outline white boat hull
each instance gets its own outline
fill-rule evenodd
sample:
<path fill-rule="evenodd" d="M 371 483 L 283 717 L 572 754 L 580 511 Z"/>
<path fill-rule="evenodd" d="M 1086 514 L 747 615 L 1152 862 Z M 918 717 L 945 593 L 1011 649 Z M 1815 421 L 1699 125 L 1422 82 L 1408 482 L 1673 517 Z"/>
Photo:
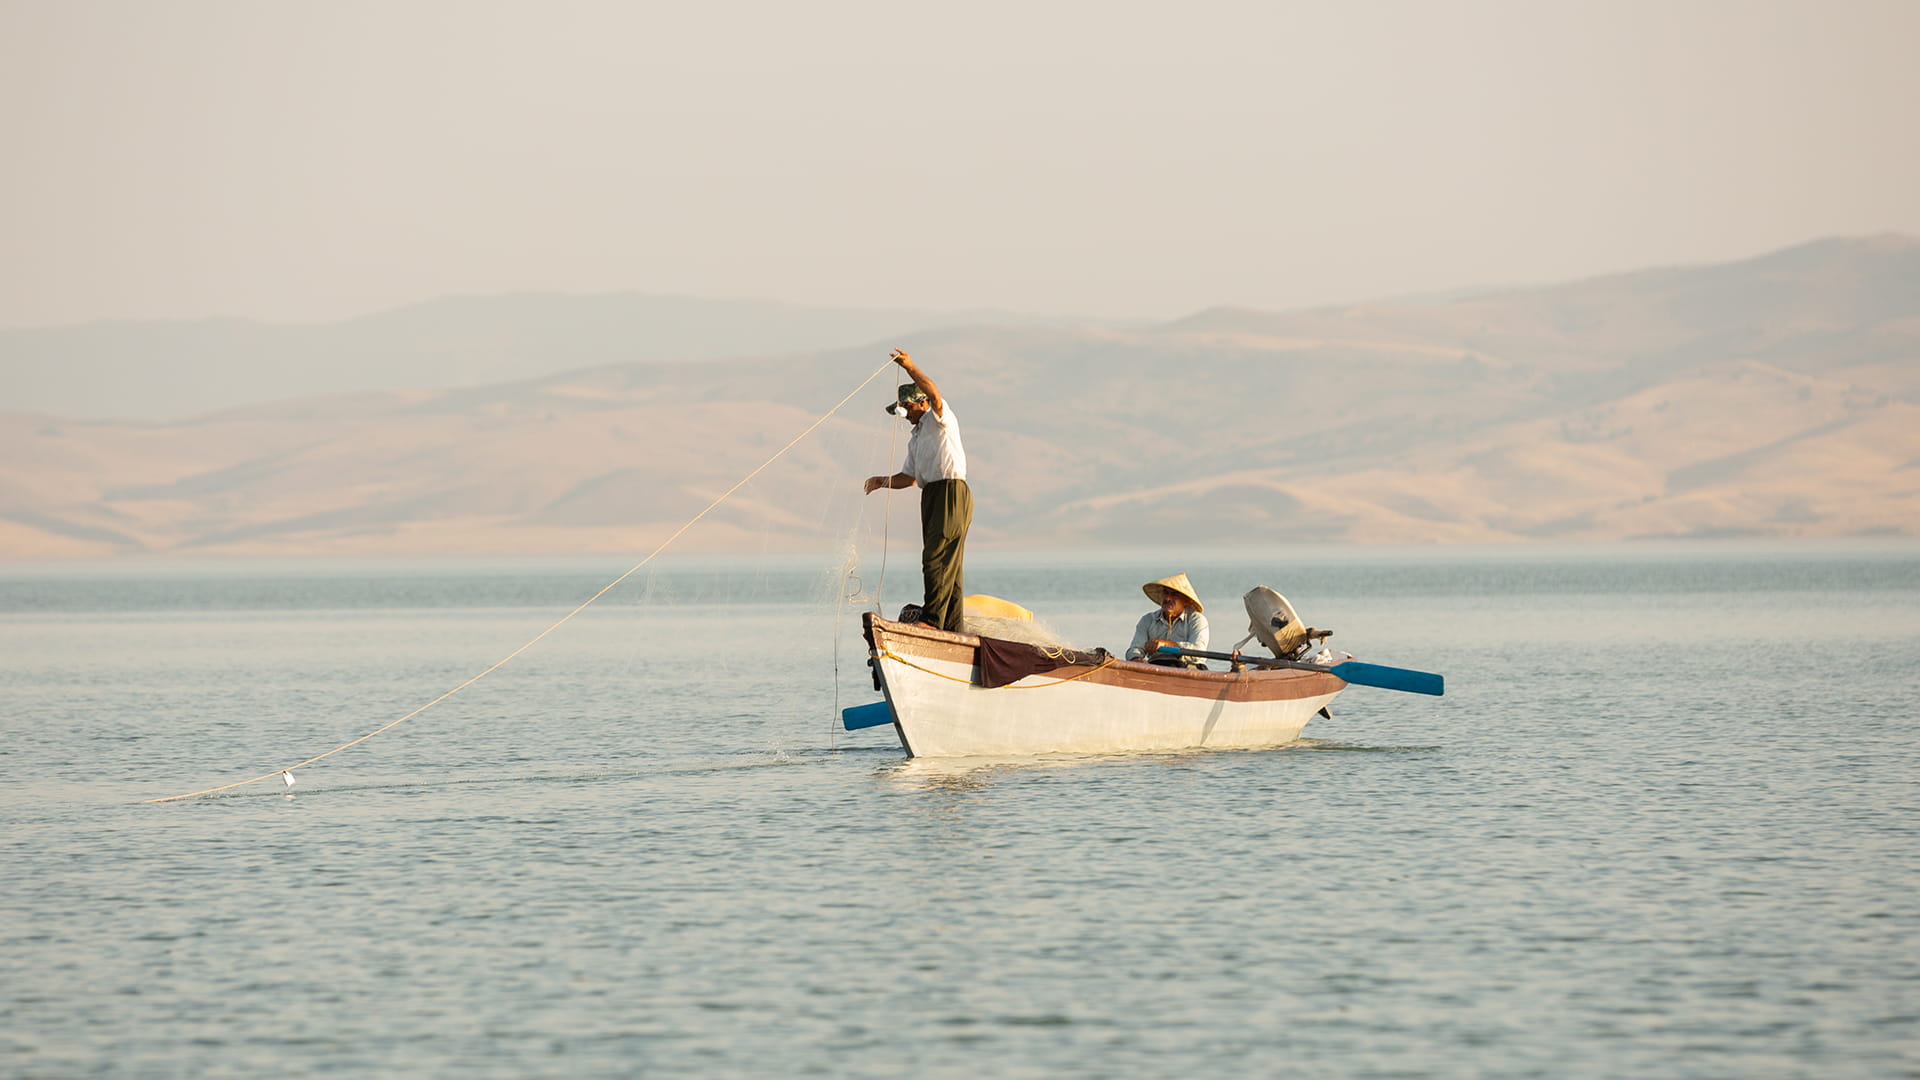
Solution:
<path fill-rule="evenodd" d="M 1195 672 L 1128 661 L 1087 659 L 991 689 L 979 685 L 978 638 L 867 616 L 867 629 L 878 678 L 904 749 L 913 757 L 957 757 L 1267 747 L 1296 742 L 1309 720 L 1347 685 L 1335 675 L 1306 671 Z"/>

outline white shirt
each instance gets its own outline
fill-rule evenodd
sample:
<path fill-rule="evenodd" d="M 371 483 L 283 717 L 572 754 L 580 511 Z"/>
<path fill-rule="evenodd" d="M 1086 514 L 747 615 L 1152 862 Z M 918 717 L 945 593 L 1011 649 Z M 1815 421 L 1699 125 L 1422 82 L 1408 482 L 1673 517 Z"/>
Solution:
<path fill-rule="evenodd" d="M 966 476 L 966 461 L 956 414 L 951 404 L 943 402 L 943 409 L 938 412 L 930 408 L 912 428 L 905 459 L 900 471 L 913 476 L 917 484 L 922 487 L 940 480 L 964 480 Z"/>

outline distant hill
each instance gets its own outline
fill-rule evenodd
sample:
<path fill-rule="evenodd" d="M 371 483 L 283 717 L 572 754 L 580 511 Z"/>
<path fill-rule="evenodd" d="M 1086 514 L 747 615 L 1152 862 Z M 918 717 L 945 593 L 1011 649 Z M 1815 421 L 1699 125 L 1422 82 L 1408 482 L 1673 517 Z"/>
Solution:
<path fill-rule="evenodd" d="M 950 312 L 802 308 L 770 303 L 634 294 L 566 295 L 456 296 L 330 324 L 271 324 L 246 321 L 106 322 L 64 327 L 0 329 L 0 410 L 50 413 L 77 419 L 175 420 L 276 399 L 383 389 L 477 386 L 614 363 L 700 362 L 723 358 L 778 356 L 889 339 L 937 327 L 1050 321 L 1048 317 L 984 311 Z"/>
<path fill-rule="evenodd" d="M 1145 328 L 986 324 L 919 332 L 910 341 L 962 416 L 978 503 L 974 544 L 1438 542 L 1659 537 L 1920 536 L 1920 240 L 1885 236 L 1823 241 L 1729 265 L 1656 270 L 1458 299 L 1277 313 L 1224 309 Z M 666 535 L 872 371 L 885 354 L 878 345 L 720 364 L 616 363 L 488 386 L 300 398 L 161 425 L 0 416 L 0 553 L 14 557 L 159 552 L 260 554 L 637 550 Z M 892 379 L 882 376 L 859 402 L 784 458 L 778 479 L 746 490 L 702 526 L 706 549 L 816 544 L 836 527 L 818 509 L 898 449 L 877 410 Z"/>

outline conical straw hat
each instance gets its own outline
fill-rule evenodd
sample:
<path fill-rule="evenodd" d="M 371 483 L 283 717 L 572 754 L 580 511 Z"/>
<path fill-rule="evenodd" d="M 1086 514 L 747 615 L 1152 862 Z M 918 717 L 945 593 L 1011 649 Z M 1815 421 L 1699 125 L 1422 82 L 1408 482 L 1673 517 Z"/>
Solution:
<path fill-rule="evenodd" d="M 1204 613 L 1203 607 L 1186 575 L 1182 572 L 1159 580 L 1147 583 L 1142 587 L 1145 595 L 1157 605 L 1161 603 L 1165 592 L 1171 590 L 1187 598 L 1196 613 Z"/>

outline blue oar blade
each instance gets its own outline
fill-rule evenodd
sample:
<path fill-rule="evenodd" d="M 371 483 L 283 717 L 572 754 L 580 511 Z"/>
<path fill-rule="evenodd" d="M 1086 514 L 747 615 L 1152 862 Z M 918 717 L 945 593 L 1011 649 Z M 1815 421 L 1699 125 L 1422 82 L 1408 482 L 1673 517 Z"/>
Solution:
<path fill-rule="evenodd" d="M 889 704 L 885 700 L 865 705 L 843 709 L 842 714 L 844 729 L 851 731 L 893 723 L 893 718 Z"/>
<path fill-rule="evenodd" d="M 1421 694 L 1439 696 L 1444 694 L 1444 678 L 1437 674 L 1354 661 L 1348 661 L 1332 666 L 1332 673 L 1351 684 L 1368 686 Z"/>

